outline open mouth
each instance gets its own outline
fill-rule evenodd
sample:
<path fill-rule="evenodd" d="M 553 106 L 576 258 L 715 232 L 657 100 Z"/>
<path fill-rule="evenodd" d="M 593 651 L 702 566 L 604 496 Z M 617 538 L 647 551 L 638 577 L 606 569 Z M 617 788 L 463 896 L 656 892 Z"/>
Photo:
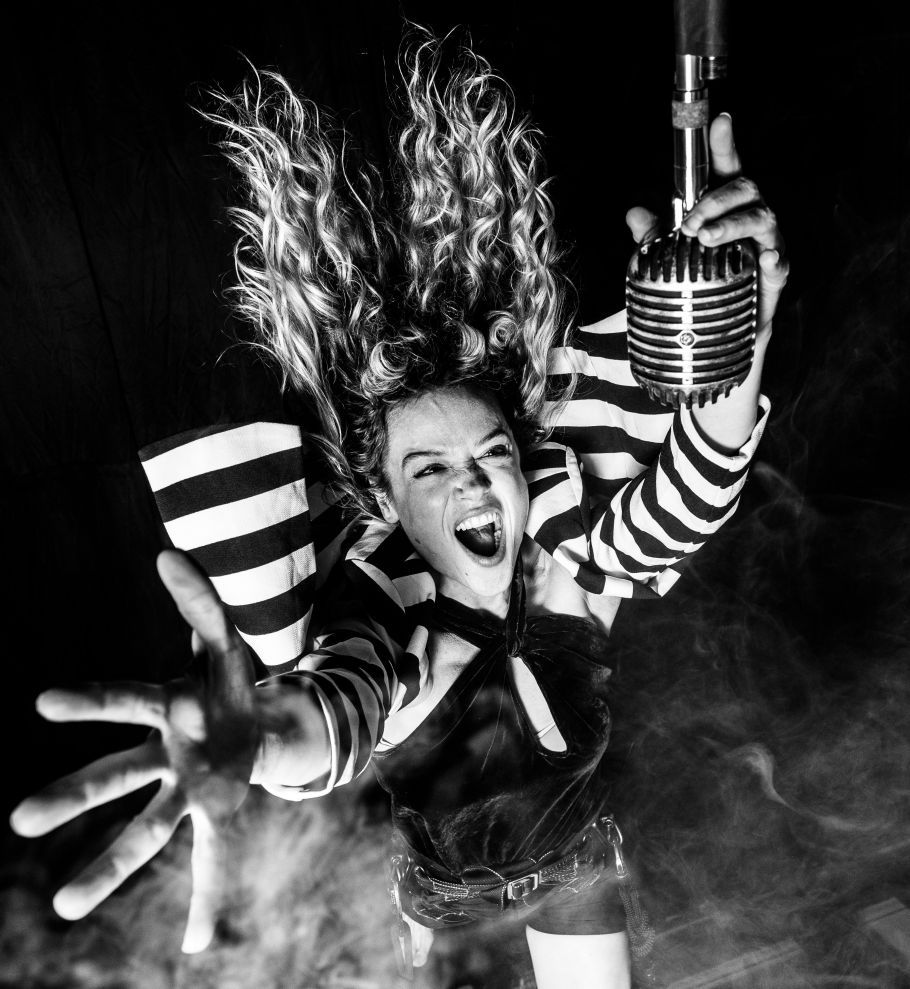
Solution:
<path fill-rule="evenodd" d="M 455 529 L 456 538 L 471 552 L 477 555 L 489 558 L 494 556 L 499 548 L 502 537 L 502 518 L 498 511 L 487 511 L 474 516 L 459 523 Z"/>

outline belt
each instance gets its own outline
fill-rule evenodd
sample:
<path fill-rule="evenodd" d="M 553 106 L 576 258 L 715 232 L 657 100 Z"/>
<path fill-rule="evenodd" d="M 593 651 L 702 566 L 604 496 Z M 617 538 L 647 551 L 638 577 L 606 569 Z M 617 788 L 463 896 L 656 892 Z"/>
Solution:
<path fill-rule="evenodd" d="M 511 905 L 521 908 L 534 891 L 546 892 L 543 887 L 581 890 L 596 882 L 611 853 L 620 894 L 626 914 L 633 958 L 641 965 L 640 973 L 644 985 L 652 985 L 649 958 L 654 940 L 654 932 L 640 901 L 622 852 L 623 835 L 611 814 L 596 819 L 572 840 L 567 851 L 551 862 L 512 878 L 507 878 L 496 872 L 494 880 L 474 882 L 469 881 L 453 882 L 433 876 L 427 867 L 417 861 L 420 857 L 406 850 L 392 856 L 390 892 L 395 918 L 392 931 L 400 973 L 406 980 L 412 978 L 410 931 L 405 921 L 403 896 L 412 882 L 425 894 L 452 905 L 452 910 L 471 909 L 472 904 L 499 900 L 499 911 L 504 911 Z M 599 839 L 600 848 L 593 847 L 591 839 Z"/>
<path fill-rule="evenodd" d="M 612 816 L 605 816 L 594 821 L 573 839 L 570 851 L 552 862 L 514 878 L 508 879 L 493 870 L 495 878 L 489 880 L 453 882 L 437 878 L 422 863 L 415 864 L 413 872 L 415 880 L 421 888 L 444 897 L 446 901 L 464 901 L 498 894 L 502 901 L 524 902 L 531 893 L 542 887 L 568 887 L 580 879 L 587 880 L 580 888 L 595 881 L 594 870 L 603 858 L 606 848 L 611 847 L 615 857 L 617 878 L 624 879 L 627 873 L 621 851 L 622 835 Z M 595 834 L 602 839 L 602 847 L 596 851 L 584 847 Z"/>

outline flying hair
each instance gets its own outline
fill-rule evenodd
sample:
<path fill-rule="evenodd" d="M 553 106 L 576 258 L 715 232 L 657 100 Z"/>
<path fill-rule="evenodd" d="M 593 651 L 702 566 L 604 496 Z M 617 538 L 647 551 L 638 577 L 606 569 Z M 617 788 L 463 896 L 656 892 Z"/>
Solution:
<path fill-rule="evenodd" d="M 494 391 L 518 436 L 531 438 L 542 434 L 547 403 L 547 362 L 550 349 L 560 341 L 563 284 L 558 274 L 552 205 L 542 180 L 539 136 L 526 118 L 516 119 L 511 91 L 469 47 L 444 72 L 441 42 L 419 28 L 400 56 L 403 85 L 402 118 L 395 148 L 395 183 L 381 183 L 376 169 L 366 164 L 352 171 L 347 138 L 313 104 L 301 99 L 279 73 L 254 70 L 234 95 L 214 94 L 219 105 L 204 115 L 227 132 L 220 146 L 240 176 L 245 202 L 230 211 L 240 235 L 235 250 L 236 285 L 230 290 L 236 313 L 255 327 L 256 345 L 277 361 L 285 382 L 312 407 L 320 430 L 312 439 L 320 447 L 343 495 L 363 514 L 376 517 L 375 489 L 381 486 L 387 410 L 432 388 L 463 385 Z"/>
<path fill-rule="evenodd" d="M 420 312 L 451 308 L 464 315 L 481 309 L 492 360 L 501 360 L 510 352 L 526 365 L 520 390 L 527 409 L 540 411 L 544 402 L 547 356 L 559 333 L 563 291 L 554 266 L 558 260 L 552 206 L 541 171 L 540 135 L 527 117 L 516 118 L 513 93 L 482 58 L 466 47 L 441 84 L 441 42 L 419 30 L 400 60 L 408 113 L 398 141 L 398 170 L 404 194 L 401 211 L 401 238 L 409 278 L 407 292 Z"/>

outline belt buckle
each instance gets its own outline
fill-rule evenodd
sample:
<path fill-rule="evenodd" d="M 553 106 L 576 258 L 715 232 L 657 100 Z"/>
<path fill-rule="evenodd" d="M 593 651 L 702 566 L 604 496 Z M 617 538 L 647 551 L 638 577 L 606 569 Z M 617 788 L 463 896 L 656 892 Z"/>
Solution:
<path fill-rule="evenodd" d="M 522 900 L 530 893 L 537 889 L 540 883 L 540 872 L 527 875 L 511 881 L 506 884 L 506 895 L 509 900 Z"/>

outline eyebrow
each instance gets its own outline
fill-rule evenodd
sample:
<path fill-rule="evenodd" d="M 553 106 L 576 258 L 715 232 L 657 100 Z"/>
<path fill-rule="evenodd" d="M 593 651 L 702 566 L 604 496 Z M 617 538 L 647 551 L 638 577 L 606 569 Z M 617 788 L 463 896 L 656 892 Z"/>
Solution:
<path fill-rule="evenodd" d="M 402 459 L 401 464 L 402 471 L 411 460 L 428 457 L 436 457 L 445 455 L 445 451 L 441 450 L 421 450 L 408 452 Z M 499 424 L 478 441 L 476 445 L 481 446 L 501 435 L 508 438 L 508 434 L 505 427 Z"/>

